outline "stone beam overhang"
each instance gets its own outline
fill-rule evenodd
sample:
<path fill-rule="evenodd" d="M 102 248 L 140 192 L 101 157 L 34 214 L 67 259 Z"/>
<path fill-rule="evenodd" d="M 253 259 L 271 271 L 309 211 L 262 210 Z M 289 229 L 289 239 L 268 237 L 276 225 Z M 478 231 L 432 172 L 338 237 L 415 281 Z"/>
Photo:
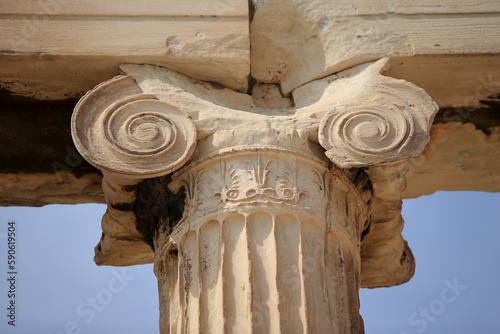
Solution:
<path fill-rule="evenodd" d="M 111 114 L 123 106 L 136 104 L 139 112 L 144 104 L 144 113 L 160 103 L 191 116 L 196 127 L 196 140 L 201 140 L 222 129 L 238 131 L 263 121 L 261 127 L 270 126 L 279 132 L 279 121 L 288 119 L 313 142 L 320 143 L 325 147 L 327 155 L 337 167 L 355 180 L 367 174 L 373 193 L 364 199 L 370 203 L 371 216 L 363 231 L 361 244 L 362 264 L 362 287 L 389 286 L 405 282 L 413 275 L 414 261 L 411 252 L 401 236 L 403 224 L 401 216 L 401 194 L 404 189 L 409 158 L 419 155 L 428 139 L 428 132 L 437 107 L 424 91 L 411 84 L 383 76 L 379 73 L 387 68 L 387 59 L 374 63 L 368 63 L 306 85 L 293 92 L 294 107 L 279 109 L 264 109 L 255 104 L 251 96 L 226 89 L 218 89 L 210 84 L 200 82 L 166 69 L 153 66 L 122 65 L 125 75 L 104 83 L 88 93 L 77 105 L 73 119 L 73 134 L 77 148 L 90 162 L 101 169 L 104 174 L 103 187 L 109 208 L 103 219 L 103 236 L 96 250 L 96 263 L 104 265 L 129 265 L 152 262 L 153 254 L 139 230 L 134 210 L 137 193 L 143 179 L 169 174 L 175 168 L 169 163 L 160 163 L 161 170 L 155 169 L 156 158 L 148 156 L 143 160 L 130 156 L 139 166 L 137 170 L 130 170 L 128 166 L 120 167 L 127 155 L 117 154 L 116 141 L 126 133 L 111 134 L 119 117 Z M 186 158 L 177 159 L 168 155 L 164 156 L 182 167 Z M 104 141 L 112 141 L 108 149 L 100 148 Z M 189 155 L 192 149 L 190 145 L 180 150 Z M 360 127 L 368 127 L 360 133 Z"/>
<path fill-rule="evenodd" d="M 215 82 L 235 90 L 246 91 L 248 87 L 248 77 L 250 70 L 249 19 L 248 0 L 214 1 L 185 0 L 179 1 L 152 0 L 145 3 L 133 0 L 109 0 L 104 2 L 96 0 L 78 1 L 65 1 L 61 0 L 34 2 L 25 0 L 15 1 L 0 1 L 0 82 L 0 86 L 16 95 L 44 100 L 60 100 L 80 97 L 99 83 L 119 74 L 119 65 L 123 63 L 154 64 L 165 66 L 200 80 Z"/>
<path fill-rule="evenodd" d="M 394 1 L 384 0 L 374 1 L 360 0 L 356 1 L 344 0 L 332 2 L 320 0 L 264 0 L 255 2 L 256 6 L 254 17 L 251 23 L 251 43 L 252 47 L 251 74 L 258 82 L 279 83 L 285 95 L 297 87 L 311 81 L 364 62 L 388 56 L 401 59 L 401 63 L 412 62 L 414 57 L 437 57 L 491 55 L 497 55 L 500 51 L 497 35 L 500 24 L 500 8 L 497 1 L 491 0 L 478 2 L 446 0 L 436 5 L 435 1 Z M 275 19 L 278 15 L 282 18 L 278 23 Z M 425 86 L 415 82 L 421 87 Z"/>
<path fill-rule="evenodd" d="M 476 61 L 470 58 L 494 58 L 500 51 L 497 35 L 500 24 L 498 1 L 445 0 L 436 5 L 434 1 L 370 1 L 364 0 L 331 2 L 319 0 L 275 0 L 255 1 L 251 9 L 247 0 L 185 1 L 181 2 L 154 0 L 145 5 L 133 0 L 110 0 L 104 3 L 94 0 L 77 3 L 55 0 L 46 4 L 23 1 L 1 1 L 0 30 L 0 86 L 14 94 L 44 100 L 57 100 L 80 97 L 97 84 L 119 74 L 119 63 L 148 63 L 167 67 L 197 79 L 216 82 L 233 89 L 245 91 L 252 61 L 252 77 L 259 82 L 280 83 L 285 93 L 305 83 L 343 70 L 360 63 L 390 56 L 400 68 L 393 67 L 403 78 L 425 89 L 441 107 L 446 106 L 432 89 L 432 85 L 443 86 L 442 80 L 450 79 L 454 86 L 461 86 L 470 80 L 454 76 L 449 68 L 463 57 L 457 73 L 472 67 L 473 72 L 488 65 L 488 60 Z M 433 67 L 431 72 L 450 70 L 436 78 L 431 76 L 430 87 L 416 78 L 404 77 L 416 61 Z M 447 91 L 459 97 L 460 90 L 455 88 Z M 427 72 L 419 63 L 419 74 Z M 283 19 L 276 23 L 276 14 Z M 253 57 L 250 61 L 250 43 Z M 491 65 L 489 71 L 496 71 Z"/>

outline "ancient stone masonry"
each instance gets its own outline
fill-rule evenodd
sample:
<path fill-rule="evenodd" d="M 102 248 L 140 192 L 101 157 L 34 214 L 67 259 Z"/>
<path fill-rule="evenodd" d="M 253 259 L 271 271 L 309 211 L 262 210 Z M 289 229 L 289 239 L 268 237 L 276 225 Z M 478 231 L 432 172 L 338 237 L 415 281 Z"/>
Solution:
<path fill-rule="evenodd" d="M 192 79 L 165 68 L 148 65 L 122 65 L 123 75 L 103 83 L 83 97 L 75 109 L 72 121 L 72 132 L 76 147 L 87 160 L 104 173 L 103 185 L 109 209 L 103 218 L 103 236 L 96 250 L 96 263 L 111 265 L 127 265 L 154 261 L 160 296 L 160 333 L 364 333 L 359 309 L 358 288 L 388 286 L 406 282 L 414 273 L 414 259 L 402 236 L 401 199 L 409 159 L 419 155 L 425 147 L 437 106 L 423 90 L 410 83 L 381 75 L 388 65 L 386 59 L 355 67 L 303 85 L 291 92 L 290 98 L 282 97 L 272 85 L 259 84 L 252 96 Z M 150 206 L 166 208 L 157 215 L 144 213 Z"/>

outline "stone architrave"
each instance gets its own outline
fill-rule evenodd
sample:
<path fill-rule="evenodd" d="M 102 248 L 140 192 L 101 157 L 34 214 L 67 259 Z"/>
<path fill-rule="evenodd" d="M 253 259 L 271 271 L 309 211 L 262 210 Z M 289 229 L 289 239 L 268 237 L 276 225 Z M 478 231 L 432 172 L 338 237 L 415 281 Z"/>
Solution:
<path fill-rule="evenodd" d="M 380 59 L 304 85 L 293 91 L 291 99 L 281 97 L 274 85 L 258 85 L 251 96 L 195 80 L 164 68 L 147 65 L 122 65 L 123 75 L 101 84 L 82 98 L 73 115 L 72 132 L 76 146 L 82 155 L 104 173 L 103 187 L 108 201 L 108 210 L 103 219 L 103 237 L 96 250 L 96 261 L 102 264 L 123 265 L 147 262 L 149 254 L 143 247 L 149 245 L 154 251 L 154 266 L 159 288 L 161 333 L 364 333 L 357 294 L 360 287 L 389 286 L 406 282 L 414 273 L 414 258 L 402 237 L 401 198 L 409 159 L 422 151 L 429 138 L 428 134 L 437 106 L 423 90 L 410 83 L 381 75 L 388 62 Z"/>

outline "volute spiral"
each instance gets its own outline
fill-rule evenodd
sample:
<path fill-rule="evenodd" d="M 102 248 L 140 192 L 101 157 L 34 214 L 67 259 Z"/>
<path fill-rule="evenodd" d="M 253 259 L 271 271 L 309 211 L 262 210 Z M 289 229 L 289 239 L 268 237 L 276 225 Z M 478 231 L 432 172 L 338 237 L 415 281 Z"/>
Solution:
<path fill-rule="evenodd" d="M 81 154 L 92 164 L 99 169 L 120 175 L 136 178 L 149 178 L 167 174 L 185 164 L 194 151 L 196 142 L 196 129 L 194 123 L 189 116 L 176 108 L 147 94 L 127 94 L 115 100 L 94 101 L 100 96 L 91 90 L 78 104 L 73 115 L 73 124 L 78 119 L 79 127 L 74 126 L 72 130 L 75 143 Z"/>

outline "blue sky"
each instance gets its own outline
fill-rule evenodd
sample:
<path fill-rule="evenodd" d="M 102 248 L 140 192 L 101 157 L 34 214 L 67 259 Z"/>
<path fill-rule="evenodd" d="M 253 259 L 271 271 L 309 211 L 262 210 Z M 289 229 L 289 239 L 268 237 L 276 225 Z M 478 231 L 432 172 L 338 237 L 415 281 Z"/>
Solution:
<path fill-rule="evenodd" d="M 0 300 L 1 312 L 0 333 L 34 333 L 38 334 L 83 333 L 95 334 L 106 333 L 158 333 L 158 301 L 156 281 L 151 265 L 120 268 L 96 266 L 93 262 L 93 249 L 100 236 L 100 219 L 105 210 L 105 205 L 87 204 L 72 206 L 53 205 L 41 208 L 0 208 Z M 497 333 L 500 326 L 500 289 L 498 285 L 500 244 L 497 239 L 500 234 L 500 195 L 477 192 L 439 192 L 433 195 L 405 201 L 403 215 L 406 221 L 403 233 L 414 253 L 417 263 L 416 274 L 410 282 L 402 286 L 361 291 L 361 310 L 365 323 L 365 329 L 367 334 L 460 333 Z M 7 324 L 7 248 L 6 237 L 9 219 L 17 222 L 17 316 L 15 328 Z"/>

